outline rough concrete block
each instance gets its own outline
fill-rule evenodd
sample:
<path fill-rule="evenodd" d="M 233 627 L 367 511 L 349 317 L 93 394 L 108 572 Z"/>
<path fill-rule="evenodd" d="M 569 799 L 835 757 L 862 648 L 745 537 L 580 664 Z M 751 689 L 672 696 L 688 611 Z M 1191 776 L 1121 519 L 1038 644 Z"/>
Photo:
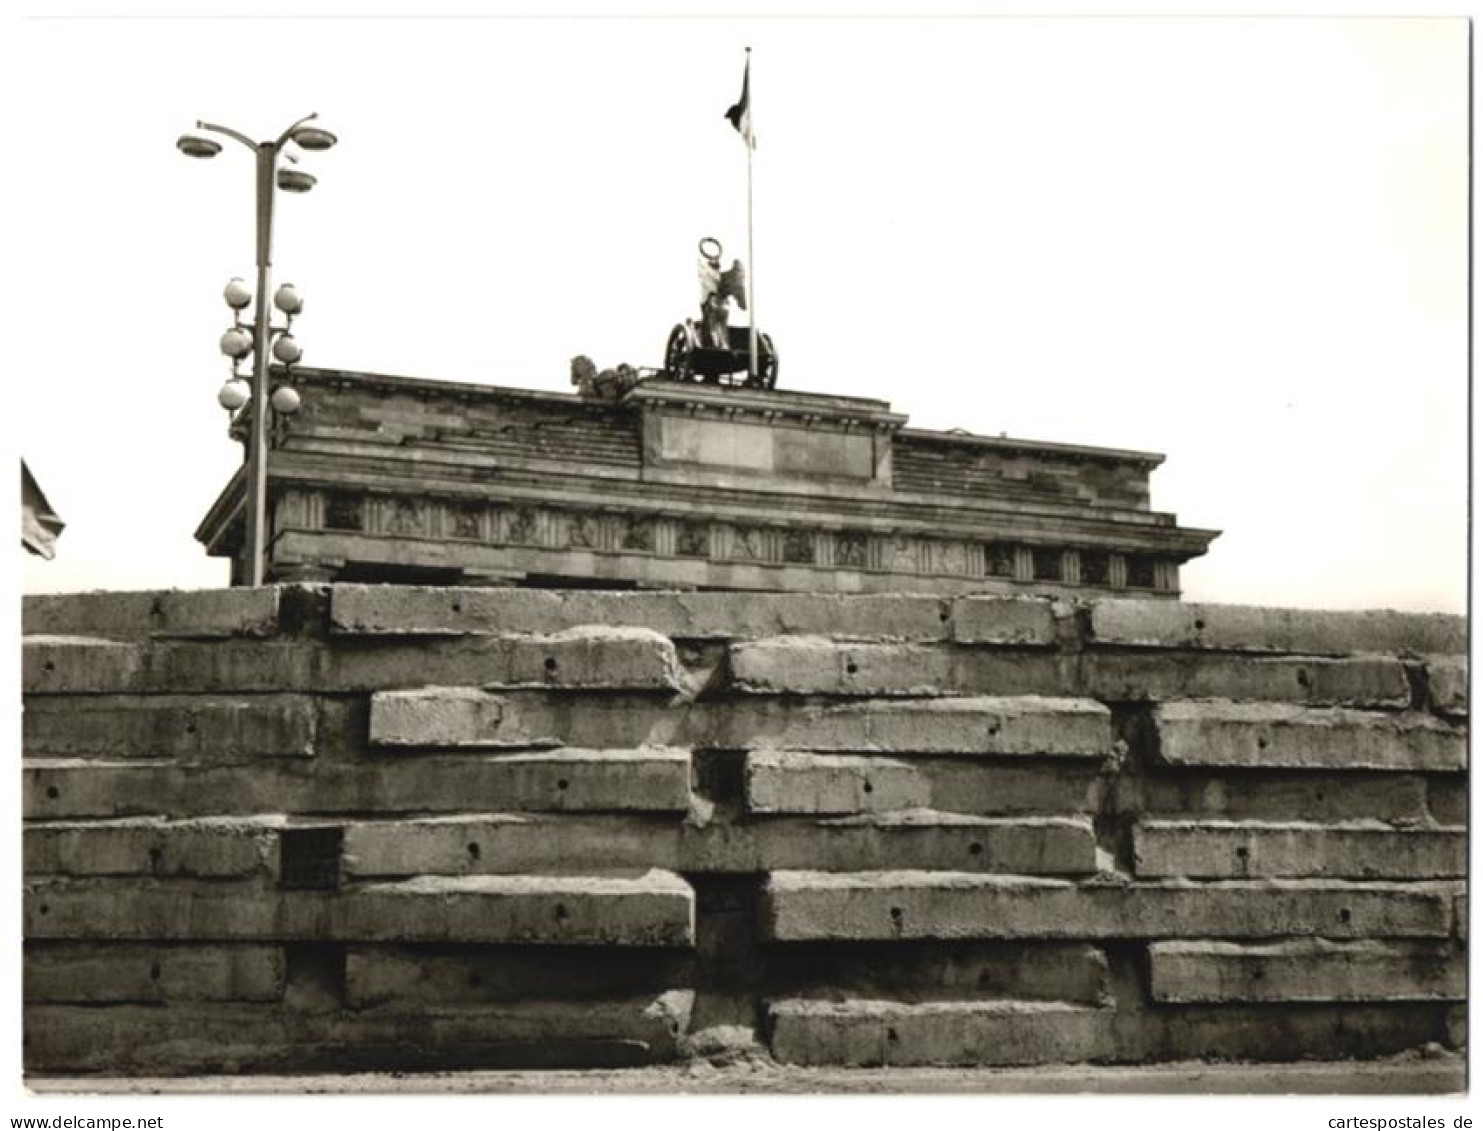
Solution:
<path fill-rule="evenodd" d="M 506 698 L 477 688 L 451 687 L 378 692 L 371 697 L 370 742 L 375 746 L 451 747 L 460 746 L 532 745 L 560 745 L 559 739 L 549 735 L 536 735 L 504 728 Z"/>
<path fill-rule="evenodd" d="M 1447 1003 L 1398 1002 L 1381 1004 L 1280 1002 L 1174 1006 L 1118 1014 L 1117 1060 L 1127 1062 L 1214 1060 L 1262 1062 L 1266 1063 L 1321 1058 L 1331 1060 L 1370 1060 L 1402 1054 L 1414 1056 L 1425 1046 L 1445 1040 Z"/>
<path fill-rule="evenodd" d="M 693 993 L 672 990 L 661 995 L 612 1000 L 574 1001 L 531 1000 L 464 1007 L 421 1007 L 410 1013 L 394 1006 L 357 1011 L 328 1009 L 306 1012 L 265 1005 L 78 1006 L 33 1004 L 25 1009 L 24 1067 L 28 1073 L 109 1073 L 117 1075 L 277 1072 L 586 1067 L 626 1067 L 673 1059 L 688 1025 Z"/>
<path fill-rule="evenodd" d="M 541 687 L 575 689 L 623 689 L 673 691 L 683 684 L 673 642 L 669 638 L 646 628 L 583 625 L 549 635 L 476 637 L 458 640 L 426 640 L 409 644 L 390 642 L 373 647 L 332 647 L 326 658 L 326 686 L 338 690 L 372 690 L 380 688 L 443 683 L 500 687 Z"/>
<path fill-rule="evenodd" d="M 248 945 L 182 945 L 86 943 L 41 943 L 27 946 L 23 962 L 23 998 L 28 1002 L 95 1004 L 133 1002 L 244 1001 L 279 1001 L 284 990 L 284 955 L 281 947 Z"/>
<path fill-rule="evenodd" d="M 958 941 L 920 940 L 901 942 L 797 942 L 773 950 L 768 961 L 768 981 L 776 997 L 794 997 L 840 1001 L 884 999 L 918 1001 L 1006 999 L 1053 1001 L 1103 1006 L 1111 1002 L 1108 958 L 1096 946 L 1036 939 L 1032 941 Z"/>
<path fill-rule="evenodd" d="M 312 698 L 290 695 L 220 698 L 163 695 L 146 697 L 54 698 L 37 696 L 27 703 L 23 718 L 23 744 L 27 757 L 105 756 L 109 758 L 174 758 L 195 762 L 229 762 L 281 757 L 311 757 L 316 752 L 317 708 Z"/>
<path fill-rule="evenodd" d="M 1423 776 L 1396 773 L 1295 770 L 1266 771 L 1258 775 L 1238 770 L 1227 772 L 1210 771 L 1194 774 L 1184 771 L 1136 780 L 1125 777 L 1115 783 L 1115 805 L 1119 813 L 1139 817 L 1145 814 L 1175 818 L 1216 818 L 1248 820 L 1341 822 L 1361 818 L 1412 824 L 1428 820 L 1428 780 Z M 1438 819 L 1438 823 L 1460 823 Z"/>
<path fill-rule="evenodd" d="M 139 645 L 94 638 L 54 636 L 27 636 L 22 642 L 22 687 L 25 694 L 89 691 L 135 691 L 144 671 L 145 649 Z"/>
<path fill-rule="evenodd" d="M 1134 862 L 1137 875 L 1151 877 L 1227 878 L 1260 877 L 1317 877 L 1370 879 L 1429 879 L 1465 875 L 1467 856 L 1467 829 L 1396 828 L 1377 821 L 1357 821 L 1339 825 L 1305 823 L 1162 821 L 1150 820 L 1138 823 L 1133 830 Z"/>
<path fill-rule="evenodd" d="M 1159 701 L 1207 698 L 1301 703 L 1318 706 L 1408 707 L 1412 694 L 1403 663 L 1389 657 L 1355 657 L 1339 659 L 1242 656 L 1205 652 L 1128 652 L 1088 652 L 1081 657 L 1079 693 L 1104 701 Z"/>
<path fill-rule="evenodd" d="M 1161 760 L 1173 766 L 1458 771 L 1466 766 L 1466 741 L 1464 731 L 1420 714 L 1394 715 L 1334 708 L 1310 708 L 1214 701 L 1164 703 L 1154 711 Z"/>
<path fill-rule="evenodd" d="M 347 635 L 460 635 L 502 633 L 550 633 L 590 624 L 647 628 L 677 639 L 727 639 L 819 634 L 858 639 L 944 639 L 950 631 L 948 605 L 941 599 L 927 596 L 795 594 L 750 592 L 611 592 L 570 590 L 435 588 L 335 585 L 331 597 L 332 632 Z"/>
<path fill-rule="evenodd" d="M 1090 605 L 1090 638 L 1093 643 L 1168 648 L 1201 648 L 1228 651 L 1280 652 L 1311 655 L 1340 655 L 1351 653 L 1425 654 L 1434 653 L 1462 655 L 1466 649 L 1466 618 L 1451 615 L 1400 613 L 1388 610 L 1346 611 L 1342 612 L 1143 600 L 1096 600 Z"/>
<path fill-rule="evenodd" d="M 1415 886 L 1365 885 L 1335 881 L 1230 881 L 1193 885 L 1177 881 L 1148 884 L 1076 884 L 1062 880 L 917 871 L 842 874 L 780 871 L 770 876 L 765 891 L 764 934 L 774 940 L 851 939 L 1263 937 L 1290 935 L 1439 937 L 1449 931 L 1451 910 L 1445 893 Z"/>
<path fill-rule="evenodd" d="M 751 812 L 781 814 L 836 814 L 930 807 L 932 799 L 932 783 L 917 764 L 894 759 L 835 755 L 818 755 L 792 751 L 750 751 L 746 757 L 744 787 L 747 807 Z"/>
<path fill-rule="evenodd" d="M 1112 748 L 1110 716 L 1105 707 L 1087 700 L 1020 697 L 979 697 L 897 701 L 869 701 L 831 706 L 799 705 L 791 709 L 750 715 L 733 711 L 733 726 L 746 726 L 752 740 L 738 743 L 742 748 L 854 752 L 904 752 L 1104 758 Z"/>
<path fill-rule="evenodd" d="M 1426 669 L 1429 702 L 1432 709 L 1444 715 L 1458 717 L 1467 717 L 1469 703 L 1467 658 L 1463 656 L 1432 656 L 1427 658 Z"/>
<path fill-rule="evenodd" d="M 281 587 L 237 588 L 213 590 L 181 590 L 28 595 L 23 599 L 22 630 L 25 635 L 79 635 L 125 640 L 150 638 L 218 638 L 234 636 L 263 637 L 278 633 Z"/>
<path fill-rule="evenodd" d="M 357 1010 L 391 1003 L 405 1007 L 515 1001 L 527 999 L 588 1001 L 647 993 L 656 995 L 671 987 L 693 983 L 694 955 L 684 950 L 631 948 L 605 950 L 596 962 L 592 953 L 578 948 L 486 946 L 452 948 L 436 947 L 347 947 L 345 967 L 346 1005 Z"/>
<path fill-rule="evenodd" d="M 730 685 L 739 690 L 761 694 L 812 694 L 852 696 L 1061 695 L 1070 682 L 1063 666 L 1068 662 L 1055 656 L 938 645 L 887 644 L 840 642 L 821 637 L 790 637 L 732 644 L 729 650 Z"/>
<path fill-rule="evenodd" d="M 968 871 L 1009 871 L 1021 874 L 1088 875 L 1096 871 L 1096 846 L 1090 820 L 1061 818 L 994 819 L 917 810 L 883 815 L 803 821 L 778 819 L 738 824 L 725 822 L 698 825 L 628 818 L 482 814 L 350 824 L 345 832 L 345 869 L 350 876 L 385 876 L 519 872 L 576 872 L 601 868 L 662 867 L 690 874 L 732 873 L 749 874 L 782 868 L 852 870 L 891 867 L 949 868 Z"/>
<path fill-rule="evenodd" d="M 1444 825 L 1467 825 L 1469 814 L 1469 797 L 1467 779 L 1462 775 L 1449 775 L 1445 777 L 1435 775 L 1425 782 L 1426 798 L 1425 810 L 1436 823 Z"/>
<path fill-rule="evenodd" d="M 61 759 L 28 761 L 23 766 L 23 808 L 27 817 L 47 819 L 149 815 L 168 809 L 172 814 L 198 816 L 281 812 L 358 813 L 466 810 L 471 804 L 521 810 L 685 811 L 690 805 L 690 756 L 685 750 L 651 748 L 634 750 L 563 749 L 530 753 L 327 764 L 278 763 L 253 767 L 193 767 L 164 762 L 97 762 Z"/>
<path fill-rule="evenodd" d="M 466 685 L 598 689 L 675 690 L 682 683 L 674 648 L 669 639 L 646 629 L 584 626 L 550 636 L 489 637 L 366 646 L 346 642 L 334 647 L 310 641 L 161 641 L 143 644 L 80 638 L 32 637 L 25 639 L 25 690 L 44 693 L 236 693 L 289 690 L 346 692 L 444 682 Z"/>
<path fill-rule="evenodd" d="M 998 761 L 951 759 L 913 760 L 931 781 L 931 807 L 938 810 L 988 814 L 1058 813 L 1063 814 L 1088 813 L 1098 810 L 1103 787 L 1100 764 L 1052 760 L 1019 765 Z"/>
<path fill-rule="evenodd" d="M 363 884 L 337 891 L 278 891 L 255 886 L 192 881 L 84 880 L 30 880 L 25 887 L 23 915 L 27 939 L 133 939 L 166 940 L 464 942 L 639 946 L 685 946 L 693 943 L 693 891 L 680 877 L 657 870 L 626 876 L 497 876 L 419 877 L 399 882 Z"/>
<path fill-rule="evenodd" d="M 1052 601 L 1040 598 L 972 596 L 955 599 L 951 604 L 952 638 L 963 643 L 1052 646 L 1057 642 L 1057 625 Z"/>
<path fill-rule="evenodd" d="M 24 874 L 28 875 L 171 876 L 213 878 L 270 878 L 276 874 L 276 853 L 279 829 L 286 823 L 281 816 L 247 818 L 205 818 L 181 821 L 147 818 L 84 822 L 30 822 L 23 829 Z"/>
<path fill-rule="evenodd" d="M 379 821 L 355 821 L 345 826 L 344 867 L 347 875 L 357 877 L 515 873 L 647 868 L 679 869 L 683 863 L 680 848 L 681 825 L 677 813 L 667 817 L 512 813 L 464 814 Z"/>
<path fill-rule="evenodd" d="M 1320 938 L 1251 945 L 1208 940 L 1153 943 L 1149 949 L 1153 1001 L 1170 1003 L 1294 1001 L 1362 1001 L 1463 1000 L 1466 992 L 1466 964 L 1463 952 L 1447 944 L 1368 940 L 1336 942 Z"/>
<path fill-rule="evenodd" d="M 983 1001 L 908 1003 L 885 1001 L 827 1001 L 791 999 L 770 1003 L 771 1050 L 777 1059 L 792 1064 L 869 1066 L 884 1065 L 991 1065 L 1060 1063 L 1108 1058 L 1114 1050 L 1112 1012 L 1053 1002 Z"/>

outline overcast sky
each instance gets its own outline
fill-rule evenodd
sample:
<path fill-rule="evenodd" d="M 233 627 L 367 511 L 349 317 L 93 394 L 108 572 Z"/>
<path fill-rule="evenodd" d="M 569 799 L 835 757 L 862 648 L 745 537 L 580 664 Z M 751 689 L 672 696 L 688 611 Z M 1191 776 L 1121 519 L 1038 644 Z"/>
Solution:
<path fill-rule="evenodd" d="M 193 530 L 241 457 L 214 397 L 228 370 L 215 345 L 228 320 L 221 284 L 252 271 L 252 158 L 238 146 L 207 163 L 181 157 L 173 143 L 199 116 L 266 137 L 313 109 L 342 144 L 305 160 L 319 187 L 279 201 L 275 272 L 307 297 L 297 332 L 310 365 L 565 391 L 571 355 L 657 366 L 669 327 L 696 312 L 695 243 L 704 234 L 745 255 L 745 148 L 721 115 L 739 93 L 744 45 L 754 47 L 757 314 L 780 349 L 782 388 L 885 398 L 917 426 L 1165 452 L 1153 479 L 1153 506 L 1224 534 L 1182 574 L 1188 598 L 1226 602 L 1463 611 L 1466 584 L 1467 26 L 1463 20 L 982 19 L 290 20 L 28 21 L 13 56 L 29 116 L 14 126 L 12 191 L 20 267 L 8 375 L 23 454 L 67 524 L 55 562 L 25 562 L 26 590 L 225 585 L 228 570 L 193 541 Z"/>

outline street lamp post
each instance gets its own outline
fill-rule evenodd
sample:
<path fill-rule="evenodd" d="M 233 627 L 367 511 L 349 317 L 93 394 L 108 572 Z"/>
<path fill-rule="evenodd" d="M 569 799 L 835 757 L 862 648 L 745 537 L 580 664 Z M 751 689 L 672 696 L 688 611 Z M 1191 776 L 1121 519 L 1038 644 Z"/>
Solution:
<path fill-rule="evenodd" d="M 253 358 L 249 414 L 246 497 L 245 583 L 254 587 L 262 585 L 265 572 L 267 471 L 270 397 L 268 387 L 270 351 L 285 361 L 297 360 L 297 347 L 280 337 L 279 349 L 273 351 L 271 318 L 268 301 L 275 185 L 287 192 L 307 192 L 317 181 L 312 175 L 295 167 L 298 158 L 283 147 L 290 142 L 305 150 L 323 151 L 337 143 L 334 133 L 309 124 L 318 114 L 311 114 L 289 125 L 275 140 L 258 142 L 229 127 L 198 121 L 197 128 L 234 139 L 254 152 L 256 169 L 256 296 L 251 346 Z M 220 142 L 188 133 L 177 140 L 177 147 L 188 156 L 209 160 L 221 151 Z M 290 287 L 280 290 L 277 306 L 292 318 L 301 304 Z M 237 310 L 246 303 L 236 301 L 230 283 L 226 301 Z M 236 360 L 247 350 L 228 350 L 225 337 L 222 348 Z M 291 164 L 279 166 L 280 154 Z"/>

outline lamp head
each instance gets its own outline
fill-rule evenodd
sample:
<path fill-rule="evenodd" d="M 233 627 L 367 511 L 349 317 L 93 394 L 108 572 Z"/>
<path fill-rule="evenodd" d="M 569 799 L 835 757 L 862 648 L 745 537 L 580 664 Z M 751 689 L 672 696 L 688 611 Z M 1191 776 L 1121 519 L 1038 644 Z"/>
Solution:
<path fill-rule="evenodd" d="M 278 288 L 274 295 L 274 304 L 277 309 L 290 317 L 297 316 L 303 309 L 304 301 L 292 284 L 286 283 Z"/>
<path fill-rule="evenodd" d="M 240 278 L 232 278 L 225 286 L 223 296 L 228 306 L 234 310 L 243 310 L 252 302 L 252 291 L 244 280 Z"/>
<path fill-rule="evenodd" d="M 221 152 L 222 145 L 214 140 L 191 134 L 183 134 L 177 140 L 176 145 L 181 152 L 191 157 L 201 159 L 209 159 Z"/>
<path fill-rule="evenodd" d="M 278 168 L 276 176 L 277 186 L 284 191 L 299 193 L 308 192 L 317 182 L 317 178 L 307 172 L 294 168 Z"/>
<path fill-rule="evenodd" d="M 293 130 L 290 136 L 301 148 L 311 151 L 323 151 L 332 148 L 337 142 L 337 136 L 329 131 L 315 126 L 303 125 Z"/>

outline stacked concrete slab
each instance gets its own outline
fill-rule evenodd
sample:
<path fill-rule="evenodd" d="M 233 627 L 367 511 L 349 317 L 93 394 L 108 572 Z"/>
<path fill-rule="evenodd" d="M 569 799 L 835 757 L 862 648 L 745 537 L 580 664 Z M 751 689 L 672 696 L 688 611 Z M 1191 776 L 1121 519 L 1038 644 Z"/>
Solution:
<path fill-rule="evenodd" d="M 1005 1065 L 1371 1058 L 1462 1044 L 1467 683 L 1461 618 L 1043 598 L 522 590 L 334 585 L 186 593 L 92 594 L 28 598 L 25 609 L 25 1059 L 31 1073 L 163 1073 L 652 1063 L 726 1045 L 805 1065 Z"/>

